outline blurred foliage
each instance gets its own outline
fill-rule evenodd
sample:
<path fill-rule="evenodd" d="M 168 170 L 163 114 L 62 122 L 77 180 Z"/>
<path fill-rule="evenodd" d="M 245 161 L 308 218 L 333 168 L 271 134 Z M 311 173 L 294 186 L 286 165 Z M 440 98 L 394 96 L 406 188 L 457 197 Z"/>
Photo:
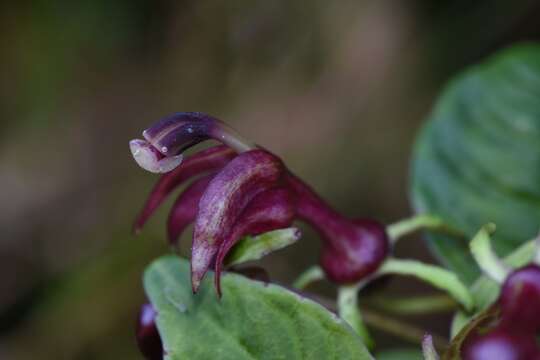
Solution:
<path fill-rule="evenodd" d="M 0 90 L 0 185 L 4 189 L 0 206 L 0 265 L 4 278 L 0 286 L 0 359 L 137 359 L 132 332 L 135 310 L 143 299 L 140 277 L 145 264 L 167 251 L 164 238 L 164 212 L 159 212 L 140 238 L 130 238 L 130 223 L 155 178 L 138 170 L 130 158 L 126 142 L 154 120 L 173 111 L 205 111 L 230 122 L 248 137 L 283 156 L 291 168 L 311 182 L 334 205 L 354 217 L 374 216 L 388 223 L 410 214 L 406 193 L 408 161 L 414 134 L 430 107 L 440 85 L 458 69 L 516 40 L 536 38 L 540 32 L 537 21 L 538 5 L 532 1 L 411 1 L 262 1 L 41 1 L 0 3 L 0 48 L 2 55 Z M 288 281 L 317 259 L 318 240 L 308 229 L 299 244 L 262 261 L 276 281 Z M 442 333 L 448 330 L 443 318 L 420 318 L 417 324 Z M 387 286 L 397 293 L 425 291 L 414 282 L 398 281 Z M 418 241 L 396 248 L 400 255 L 428 256 Z M 378 345 L 402 345 L 398 340 L 375 333 Z"/>
<path fill-rule="evenodd" d="M 461 229 L 471 238 L 484 223 L 494 222 L 498 229 L 494 238 L 494 246 L 501 255 L 505 255 L 537 234 L 540 215 L 540 205 L 538 201 L 540 194 L 539 180 L 540 172 L 537 168 L 540 158 L 538 139 L 540 131 L 540 46 L 530 44 L 513 47 L 474 67 L 454 79 L 443 92 L 415 145 L 411 190 L 416 211 L 436 214 L 456 228 Z M 429 243 L 441 260 L 469 284 L 480 274 L 470 254 L 468 241 L 461 241 L 433 233 L 429 238 Z"/>

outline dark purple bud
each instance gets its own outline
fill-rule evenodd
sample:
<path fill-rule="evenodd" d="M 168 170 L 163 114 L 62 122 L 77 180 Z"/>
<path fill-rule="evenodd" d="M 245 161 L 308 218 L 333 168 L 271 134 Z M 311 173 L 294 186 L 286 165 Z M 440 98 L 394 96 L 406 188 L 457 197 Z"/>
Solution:
<path fill-rule="evenodd" d="M 191 178 L 204 173 L 214 172 L 222 168 L 237 155 L 234 151 L 225 146 L 215 146 L 199 152 L 185 159 L 181 166 L 170 172 L 161 176 L 161 177 L 151 192 L 142 210 L 136 219 L 134 226 L 134 231 L 138 233 L 145 223 L 158 207 L 173 190 Z"/>
<path fill-rule="evenodd" d="M 213 178 L 202 197 L 199 204 L 199 210 L 195 224 L 192 249 L 191 268 L 192 286 L 195 293 L 198 288 L 201 280 L 212 263 L 218 251 L 241 214 L 252 199 L 260 193 L 279 185 L 284 168 L 279 158 L 263 150 L 253 150 L 239 154 L 230 162 Z"/>
<path fill-rule="evenodd" d="M 168 218 L 167 225 L 169 243 L 173 246 L 177 246 L 178 239 L 187 226 L 194 221 L 197 214 L 199 201 L 211 180 L 215 174 L 211 174 L 198 179 L 188 186 L 178 197 L 173 206 Z"/>
<path fill-rule="evenodd" d="M 525 334 L 508 332 L 500 329 L 496 329 L 486 335 L 474 336 L 466 340 L 461 351 L 463 360 L 540 360 L 540 349 L 538 348 L 534 334 Z"/>
<path fill-rule="evenodd" d="M 334 210 L 328 205 L 304 182 L 292 174 L 288 174 L 287 179 L 288 184 L 296 193 L 298 197 L 297 213 L 299 217 L 310 224 L 319 232 L 323 242 L 323 247 L 321 257 L 321 266 L 329 279 L 337 283 L 353 283 L 361 280 L 376 270 L 387 256 L 389 249 L 389 240 L 384 226 L 373 220 L 349 220 Z"/>
<path fill-rule="evenodd" d="M 255 235 L 274 230 L 285 228 L 290 226 L 294 220 L 295 214 L 295 197 L 293 193 L 286 188 L 276 188 L 260 193 L 248 204 L 219 248 L 215 261 L 215 285 L 218 295 L 221 295 L 220 280 L 223 262 L 228 252 L 243 236 L 250 235 Z"/>
<path fill-rule="evenodd" d="M 155 321 L 157 314 L 154 308 L 151 304 L 147 303 L 142 305 L 137 319 L 136 328 L 136 338 L 139 349 L 146 359 L 151 360 L 163 360 L 163 348 L 161 339 Z"/>
<path fill-rule="evenodd" d="M 501 327 L 516 332 L 536 333 L 540 328 L 540 266 L 532 264 L 514 271 L 507 277 L 502 287 L 499 300 L 501 309 Z"/>
<path fill-rule="evenodd" d="M 185 112 L 174 114 L 157 122 L 143 132 L 144 141 L 138 139 L 130 141 L 130 148 L 135 159 L 142 168 L 155 173 L 166 173 L 179 166 L 182 161 L 182 152 L 188 148 L 208 139 L 217 140 L 238 152 L 244 152 L 255 148 L 255 146 L 241 138 L 237 133 L 221 121 L 206 114 L 195 112 Z"/>

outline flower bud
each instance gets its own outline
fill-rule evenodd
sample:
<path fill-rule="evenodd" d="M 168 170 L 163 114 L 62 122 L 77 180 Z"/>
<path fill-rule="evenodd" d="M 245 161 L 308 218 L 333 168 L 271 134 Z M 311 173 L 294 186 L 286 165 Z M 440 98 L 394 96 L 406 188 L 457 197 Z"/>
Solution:
<path fill-rule="evenodd" d="M 142 305 L 137 319 L 136 328 L 136 338 L 139 349 L 146 359 L 151 360 L 163 360 L 163 347 L 160 335 L 155 322 L 157 314 L 154 308 L 151 304 L 147 303 Z"/>
<path fill-rule="evenodd" d="M 534 334 L 521 334 L 504 331 L 500 329 L 496 329 L 486 335 L 474 336 L 466 340 L 461 351 L 463 360 L 540 360 L 540 350 L 537 345 Z"/>
<path fill-rule="evenodd" d="M 499 300 L 501 309 L 501 326 L 516 332 L 522 332 L 534 333 L 540 330 L 540 266 L 532 264 L 520 269 L 513 271 L 506 279 L 502 287 Z"/>

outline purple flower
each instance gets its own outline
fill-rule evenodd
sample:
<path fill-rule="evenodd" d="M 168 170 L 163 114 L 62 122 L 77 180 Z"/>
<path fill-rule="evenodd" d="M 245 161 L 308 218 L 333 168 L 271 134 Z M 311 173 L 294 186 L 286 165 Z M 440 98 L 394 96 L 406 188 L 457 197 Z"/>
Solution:
<path fill-rule="evenodd" d="M 339 283 L 357 282 L 377 269 L 388 253 L 389 243 L 384 227 L 373 220 L 350 220 L 329 207 L 309 186 L 289 171 L 278 157 L 242 139 L 221 121 L 200 113 L 179 113 L 158 122 L 143 133 L 146 140 L 134 140 L 130 143 L 133 154 L 139 164 L 149 171 L 165 172 L 152 191 L 143 209 L 135 221 L 134 230 L 138 232 L 155 210 L 174 189 L 191 178 L 200 176 L 180 194 L 173 207 L 168 220 L 169 243 L 175 245 L 178 237 L 189 223 L 194 222 L 194 227 L 191 262 L 193 291 L 197 291 L 200 282 L 210 267 L 214 266 L 216 289 L 220 293 L 220 276 L 225 256 L 240 238 L 290 226 L 295 217 L 308 222 L 319 232 L 323 241 L 321 265 L 330 279 Z M 208 138 L 220 141 L 226 146 L 217 146 L 197 153 L 188 158 L 180 165 L 183 150 Z"/>

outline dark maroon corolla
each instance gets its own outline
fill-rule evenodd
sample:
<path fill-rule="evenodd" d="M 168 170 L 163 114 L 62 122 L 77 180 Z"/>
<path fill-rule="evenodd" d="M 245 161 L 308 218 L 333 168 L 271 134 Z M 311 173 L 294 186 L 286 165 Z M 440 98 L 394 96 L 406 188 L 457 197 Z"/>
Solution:
<path fill-rule="evenodd" d="M 193 290 L 197 292 L 200 282 L 212 265 L 216 273 L 216 288 L 219 292 L 219 277 L 224 257 L 241 237 L 287 227 L 297 218 L 309 223 L 318 231 L 323 241 L 321 264 L 329 279 L 339 283 L 354 283 L 364 278 L 378 268 L 389 251 L 389 242 L 384 226 L 373 220 L 352 220 L 343 216 L 329 206 L 305 183 L 289 171 L 277 156 L 246 141 L 219 120 L 200 113 L 179 113 L 158 122 L 143 132 L 144 140 L 134 140 L 130 143 L 132 152 L 139 165 L 151 172 L 165 172 L 152 191 L 134 226 L 138 232 L 155 210 L 174 189 L 190 179 L 195 179 L 177 199 L 169 216 L 168 225 L 169 242 L 174 245 L 182 232 L 190 222 L 194 224 L 191 265 Z M 224 144 L 197 153 L 183 160 L 182 152 L 191 146 L 207 139 L 214 139 Z"/>
<path fill-rule="evenodd" d="M 515 360 L 540 360 L 540 348 L 537 343 L 536 337 L 540 328 L 540 267 L 534 263 L 514 271 L 505 279 L 498 302 L 501 314 L 499 322 L 495 328 L 486 334 L 480 335 L 474 335 L 467 339 L 462 349 L 463 359 L 468 360 L 508 359 Z"/>

